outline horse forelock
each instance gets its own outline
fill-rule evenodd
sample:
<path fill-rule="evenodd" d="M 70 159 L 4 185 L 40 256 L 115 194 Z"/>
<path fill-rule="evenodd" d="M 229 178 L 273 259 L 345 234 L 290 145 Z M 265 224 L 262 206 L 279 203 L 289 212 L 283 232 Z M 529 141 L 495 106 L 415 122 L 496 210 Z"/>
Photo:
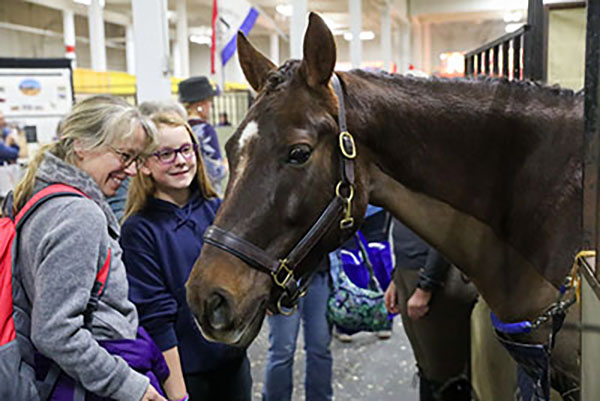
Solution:
<path fill-rule="evenodd" d="M 271 71 L 267 76 L 265 85 L 263 90 L 270 92 L 276 91 L 285 88 L 287 84 L 295 74 L 301 64 L 300 60 L 292 59 L 288 60 L 277 69 Z"/>

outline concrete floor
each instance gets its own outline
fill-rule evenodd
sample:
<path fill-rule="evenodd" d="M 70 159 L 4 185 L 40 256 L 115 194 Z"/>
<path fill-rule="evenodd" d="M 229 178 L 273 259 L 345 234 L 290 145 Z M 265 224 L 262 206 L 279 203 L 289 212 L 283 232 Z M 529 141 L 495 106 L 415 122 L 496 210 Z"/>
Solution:
<path fill-rule="evenodd" d="M 334 338 L 332 342 L 333 362 L 333 385 L 335 401 L 418 401 L 417 381 L 415 376 L 416 368 L 413 354 L 403 329 L 401 319 L 396 317 L 392 337 L 387 340 L 381 340 L 371 333 L 359 333 L 354 335 L 352 343 L 342 343 Z M 254 400 L 260 401 L 268 346 L 268 325 L 265 321 L 259 335 L 249 349 L 249 356 L 252 364 L 253 388 Z M 293 401 L 304 400 L 303 376 L 304 368 L 304 353 L 302 339 L 302 332 L 300 332 L 294 366 L 294 384 Z"/>

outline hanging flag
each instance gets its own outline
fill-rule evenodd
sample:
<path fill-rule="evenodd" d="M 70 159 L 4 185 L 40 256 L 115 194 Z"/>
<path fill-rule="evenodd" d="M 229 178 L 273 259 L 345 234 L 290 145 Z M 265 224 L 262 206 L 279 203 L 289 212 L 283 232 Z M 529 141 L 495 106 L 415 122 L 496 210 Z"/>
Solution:
<path fill-rule="evenodd" d="M 211 23 L 212 28 L 211 39 L 211 74 L 215 74 L 216 69 L 215 68 L 215 64 L 216 42 L 216 24 L 218 13 L 218 7 L 217 0 L 213 0 L 212 20 Z"/>
<path fill-rule="evenodd" d="M 223 46 L 221 52 L 221 60 L 223 67 L 237 50 L 236 40 L 238 31 L 242 31 L 247 36 L 254 25 L 259 14 L 258 10 L 245 0 L 227 0 L 226 6 L 222 6 L 219 11 L 219 17 L 220 27 L 224 33 L 223 38 Z"/>

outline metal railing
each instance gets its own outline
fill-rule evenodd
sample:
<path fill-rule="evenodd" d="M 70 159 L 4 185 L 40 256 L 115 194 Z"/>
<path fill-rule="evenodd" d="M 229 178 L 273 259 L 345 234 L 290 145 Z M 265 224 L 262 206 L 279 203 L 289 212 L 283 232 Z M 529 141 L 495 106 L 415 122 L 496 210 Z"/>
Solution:
<path fill-rule="evenodd" d="M 524 60 L 523 56 L 524 40 L 526 32 L 530 29 L 530 25 L 524 25 L 514 32 L 507 34 L 476 49 L 469 52 L 465 55 L 465 76 L 470 77 L 483 75 L 508 77 L 508 79 L 515 79 L 519 80 L 524 78 Z"/>
<path fill-rule="evenodd" d="M 242 120 L 252 101 L 252 97 L 249 90 L 224 91 L 213 99 L 213 104 L 211 110 L 210 122 L 215 125 L 219 125 L 221 114 L 225 113 L 228 121 L 231 126 L 237 126 Z"/>
<path fill-rule="evenodd" d="M 470 52 L 465 55 L 465 76 L 470 77 L 482 75 L 507 77 L 512 80 L 519 80 L 526 79 L 540 81 L 546 81 L 546 27 L 543 0 L 528 0 L 527 23 L 514 32 L 502 36 Z"/>

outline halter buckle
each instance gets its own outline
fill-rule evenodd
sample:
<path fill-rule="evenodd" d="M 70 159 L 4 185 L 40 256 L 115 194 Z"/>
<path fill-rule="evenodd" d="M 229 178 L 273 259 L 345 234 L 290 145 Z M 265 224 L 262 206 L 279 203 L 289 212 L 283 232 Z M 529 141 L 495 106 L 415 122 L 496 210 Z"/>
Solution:
<path fill-rule="evenodd" d="M 283 298 L 287 296 L 285 292 L 283 292 L 279 298 L 277 302 L 277 311 L 281 314 L 285 316 L 290 316 L 296 311 L 298 306 L 297 302 L 290 308 L 284 308 L 282 304 L 282 302 Z"/>
<path fill-rule="evenodd" d="M 278 268 L 276 272 L 271 272 L 271 274 L 275 283 L 280 287 L 284 288 L 285 290 L 286 285 L 292 277 L 293 275 L 293 271 L 292 269 L 288 267 L 287 262 L 288 263 L 287 259 L 280 259 L 279 261 L 280 263 Z M 286 272 L 284 279 L 281 282 L 279 279 L 279 274 L 282 270 Z"/>
<path fill-rule="evenodd" d="M 352 228 L 354 225 L 354 219 L 352 216 L 352 212 L 351 203 L 354 196 L 354 189 L 352 185 L 348 185 L 349 193 L 347 197 L 344 197 L 341 193 L 341 188 L 344 183 L 340 180 L 336 186 L 336 196 L 345 202 L 344 211 L 344 217 L 340 221 L 340 228 L 343 230 Z"/>
<path fill-rule="evenodd" d="M 339 146 L 342 153 L 345 158 L 349 159 L 354 159 L 357 155 L 355 142 L 353 137 L 348 131 L 344 131 L 339 133 Z M 346 149 L 348 145 L 349 149 Z"/>

